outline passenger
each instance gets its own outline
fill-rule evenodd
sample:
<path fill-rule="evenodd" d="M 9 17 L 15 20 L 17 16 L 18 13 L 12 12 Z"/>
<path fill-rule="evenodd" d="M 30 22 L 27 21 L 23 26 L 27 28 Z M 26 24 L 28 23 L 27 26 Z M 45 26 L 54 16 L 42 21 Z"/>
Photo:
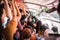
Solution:
<path fill-rule="evenodd" d="M 8 1 L 7 0 L 3 0 L 4 2 L 5 8 L 6 8 L 5 10 L 3 8 L 3 10 L 4 12 L 6 9 L 8 9 L 9 11 L 6 12 L 13 14 L 12 15 L 12 19 L 8 24 L 7 22 L 6 28 L 2 30 L 5 38 L 7 39 L 5 40 L 13 40 L 14 32 L 15 34 L 17 26 L 19 19 L 20 21 L 20 17 L 21 13 L 20 15 L 18 8 L 17 10 L 17 6 L 16 1 L 14 4 L 14 0 L 12 0 L 12 6 L 13 10 L 12 11 L 13 11 L 12 13 L 10 8 L 9 9 Z M 7 16 L 3 16 L 5 13 L 3 12 L 3 14 L 2 17 L 1 17 L 3 20 L 4 22 L 4 17 L 5 17 Z"/>
<path fill-rule="evenodd" d="M 36 40 L 45 40 L 44 35 L 45 30 L 46 30 L 45 26 L 42 26 L 38 27 L 38 33 L 36 35 Z"/>
<path fill-rule="evenodd" d="M 52 29 L 54 33 L 58 34 L 58 28 L 56 27 L 52 27 Z"/>
<path fill-rule="evenodd" d="M 45 40 L 50 40 L 49 37 L 49 31 L 50 31 L 48 27 L 45 26 L 44 36 Z"/>

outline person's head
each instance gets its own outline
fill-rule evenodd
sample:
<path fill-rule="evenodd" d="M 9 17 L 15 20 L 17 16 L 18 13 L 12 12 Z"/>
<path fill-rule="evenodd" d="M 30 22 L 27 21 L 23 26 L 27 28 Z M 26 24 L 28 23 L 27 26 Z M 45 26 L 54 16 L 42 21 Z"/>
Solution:
<path fill-rule="evenodd" d="M 52 29 L 54 33 L 58 33 L 58 28 L 56 27 L 52 27 Z"/>
<path fill-rule="evenodd" d="M 42 24 L 40 20 L 38 20 L 36 24 L 37 24 L 36 30 L 36 34 L 38 32 L 38 28 L 42 26 Z"/>
<path fill-rule="evenodd" d="M 37 22 L 38 27 L 40 25 L 41 27 L 42 23 L 39 19 Z"/>
<path fill-rule="evenodd" d="M 27 26 L 28 27 L 24 27 L 23 30 L 23 39 L 30 39 L 32 32 L 31 27 Z"/>
<path fill-rule="evenodd" d="M 43 26 L 38 27 L 38 33 L 41 33 L 39 34 L 44 35 L 45 30 L 47 29 L 46 26 L 42 25 Z"/>

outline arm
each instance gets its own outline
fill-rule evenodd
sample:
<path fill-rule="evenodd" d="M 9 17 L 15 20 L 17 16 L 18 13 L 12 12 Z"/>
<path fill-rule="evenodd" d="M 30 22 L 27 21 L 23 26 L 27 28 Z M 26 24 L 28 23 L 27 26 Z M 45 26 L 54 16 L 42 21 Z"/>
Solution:
<path fill-rule="evenodd" d="M 23 25 L 22 27 L 20 20 L 18 23 L 18 28 L 19 30 L 23 30 Z"/>
<path fill-rule="evenodd" d="M 8 1 L 6 0 L 4 0 L 4 5 L 6 13 L 7 16 L 11 18 L 12 16 L 11 9 L 9 8 Z"/>
<path fill-rule="evenodd" d="M 21 2 L 23 11 L 25 12 L 23 12 L 25 16 L 26 14 L 26 8 L 23 2 Z"/>
<path fill-rule="evenodd" d="M 21 0 L 19 3 L 20 8 L 23 10 L 23 15 L 26 15 L 26 10 L 25 12 L 26 8 L 23 2 Z"/>
<path fill-rule="evenodd" d="M 3 33 L 6 39 L 9 40 L 13 40 L 13 37 L 16 31 L 17 23 L 18 23 L 17 20 L 17 15 L 16 17 L 17 14 L 13 1 L 12 1 L 11 5 L 12 3 L 12 9 L 13 7 L 12 12 L 13 10 L 12 15 L 12 19 L 8 24 L 7 22 L 6 28 L 2 31 L 5 33 Z M 7 0 L 4 0 L 5 4 L 5 6 L 9 4 L 8 3 Z M 10 14 L 11 9 L 10 12 L 9 10 L 8 10 Z M 8 7 L 9 7 L 9 6 L 8 5 Z M 6 8 L 7 8 L 7 7 L 6 6 Z M 6 31 L 7 30 L 9 31 Z"/>
<path fill-rule="evenodd" d="M 12 17 L 13 17 L 12 20 L 17 21 L 17 12 L 15 7 L 14 0 L 12 0 L 12 9 L 13 7 L 12 12 L 13 10 Z"/>
<path fill-rule="evenodd" d="M 15 1 L 15 5 L 17 12 L 17 18 L 19 22 L 21 18 L 21 14 L 19 10 L 16 2 Z"/>

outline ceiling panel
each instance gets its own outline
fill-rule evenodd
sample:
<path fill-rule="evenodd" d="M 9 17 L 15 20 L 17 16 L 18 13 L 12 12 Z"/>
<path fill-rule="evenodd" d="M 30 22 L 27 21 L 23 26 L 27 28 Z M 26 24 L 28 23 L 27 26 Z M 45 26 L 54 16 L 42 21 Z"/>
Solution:
<path fill-rule="evenodd" d="M 25 4 L 27 5 L 28 8 L 32 7 L 32 8 L 37 8 L 35 5 L 40 6 L 40 5 L 47 6 L 48 8 L 57 7 L 58 4 L 58 0 L 24 0 Z M 33 5 L 33 4 L 35 4 Z M 48 5 L 47 5 L 48 4 Z M 38 8 L 39 8 L 39 7 Z"/>

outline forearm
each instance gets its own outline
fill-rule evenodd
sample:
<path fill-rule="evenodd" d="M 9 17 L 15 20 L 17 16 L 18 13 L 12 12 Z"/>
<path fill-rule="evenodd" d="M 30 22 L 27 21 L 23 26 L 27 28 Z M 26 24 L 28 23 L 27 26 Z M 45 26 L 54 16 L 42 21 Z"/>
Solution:
<path fill-rule="evenodd" d="M 12 9 L 13 7 L 12 12 L 12 20 L 17 22 L 17 12 L 15 6 L 14 1 L 12 0 Z"/>
<path fill-rule="evenodd" d="M 12 13 L 13 17 L 17 17 L 17 11 L 15 7 L 15 5 L 12 1 L 12 6 L 13 10 L 12 8 L 13 14 Z"/>
<path fill-rule="evenodd" d="M 15 5 L 17 12 L 17 16 L 18 22 L 21 18 L 21 14 L 19 10 L 16 2 L 15 1 Z"/>
<path fill-rule="evenodd" d="M 7 0 L 4 0 L 4 5 L 6 13 L 6 14 L 8 17 L 12 17 L 11 10 L 9 7 L 8 2 Z"/>
<path fill-rule="evenodd" d="M 21 6 L 23 10 L 23 14 L 26 15 L 26 8 L 23 2 L 21 2 L 20 5 Z"/>

